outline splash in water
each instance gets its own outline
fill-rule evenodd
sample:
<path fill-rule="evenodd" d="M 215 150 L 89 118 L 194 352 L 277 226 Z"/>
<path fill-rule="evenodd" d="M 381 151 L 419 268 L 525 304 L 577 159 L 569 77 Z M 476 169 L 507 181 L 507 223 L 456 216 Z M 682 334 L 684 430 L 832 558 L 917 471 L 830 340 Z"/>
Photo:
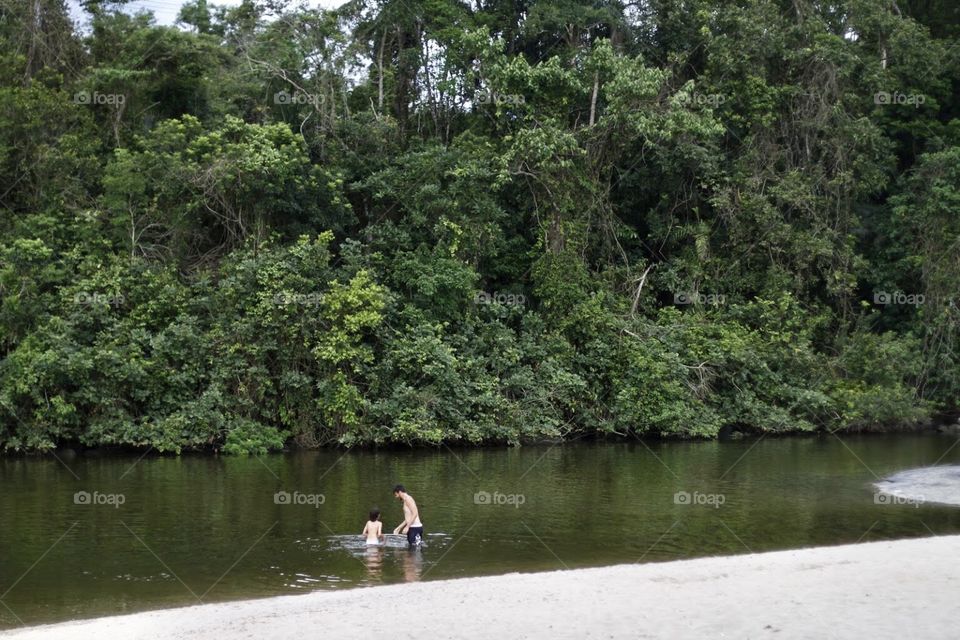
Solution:
<path fill-rule="evenodd" d="M 913 469 L 896 473 L 874 484 L 881 495 L 892 496 L 897 499 L 913 501 L 919 503 L 936 503 L 960 506 L 960 465 L 950 465 Z"/>
<path fill-rule="evenodd" d="M 406 535 L 400 534 L 385 534 L 385 544 L 380 546 L 367 545 L 363 536 L 357 535 L 332 535 L 327 538 L 328 548 L 332 550 L 341 549 L 352 553 L 365 551 L 369 548 L 380 548 L 407 549 L 409 545 Z M 432 546 L 443 546 L 450 540 L 450 535 L 442 532 L 427 533 L 420 548 L 425 549 Z"/>

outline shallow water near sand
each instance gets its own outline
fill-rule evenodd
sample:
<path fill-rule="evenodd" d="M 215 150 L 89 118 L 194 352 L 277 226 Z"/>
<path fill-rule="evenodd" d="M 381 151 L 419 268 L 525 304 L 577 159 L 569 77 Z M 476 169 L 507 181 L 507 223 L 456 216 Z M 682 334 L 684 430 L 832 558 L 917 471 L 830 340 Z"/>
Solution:
<path fill-rule="evenodd" d="M 960 507 L 917 501 L 887 499 L 874 485 L 901 471 L 960 464 L 958 438 L 934 434 L 892 434 L 838 438 L 832 435 L 711 442 L 637 442 L 614 444 L 571 444 L 503 449 L 355 452 L 300 452 L 247 458 L 86 455 L 39 458 L 0 458 L 0 628 L 209 602 L 413 581 L 663 560 L 877 540 L 960 533 Z M 386 546 L 367 548 L 360 534 L 371 506 L 380 507 L 387 534 L 402 520 L 401 508 L 389 490 L 402 481 L 419 504 L 425 528 L 425 547 L 410 552 L 402 538 L 390 536 Z"/>

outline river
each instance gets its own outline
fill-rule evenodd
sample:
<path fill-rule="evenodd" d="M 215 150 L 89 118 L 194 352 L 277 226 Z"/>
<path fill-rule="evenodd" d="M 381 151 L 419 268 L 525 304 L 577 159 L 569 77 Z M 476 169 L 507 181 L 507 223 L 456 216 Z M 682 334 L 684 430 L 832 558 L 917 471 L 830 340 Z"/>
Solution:
<path fill-rule="evenodd" d="M 826 435 L 702 442 L 573 443 L 504 449 L 297 452 L 245 458 L 184 455 L 180 457 L 94 454 L 0 458 L 0 628 L 198 603 L 409 581 L 674 559 L 960 532 L 960 508 L 895 499 L 875 493 L 872 483 L 894 472 L 927 465 L 960 463 L 957 438 L 933 434 L 896 434 L 840 437 Z M 426 534 L 426 547 L 411 553 L 396 539 L 383 549 L 364 549 L 359 536 L 371 506 L 380 506 L 388 533 L 403 517 L 390 488 L 399 481 L 419 503 Z"/>

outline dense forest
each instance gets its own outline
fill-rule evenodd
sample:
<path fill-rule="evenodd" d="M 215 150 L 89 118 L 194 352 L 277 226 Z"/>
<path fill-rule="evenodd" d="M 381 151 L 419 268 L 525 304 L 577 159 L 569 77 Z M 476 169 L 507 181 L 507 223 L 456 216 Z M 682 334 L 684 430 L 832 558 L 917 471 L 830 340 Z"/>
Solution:
<path fill-rule="evenodd" d="M 724 434 L 878 430 L 932 425 L 957 413 L 960 384 L 960 7 L 954 0 L 353 0 L 332 11 L 278 0 L 247 0 L 233 7 L 186 3 L 174 28 L 116 2 L 84 1 L 84 23 L 74 24 L 64 0 L 1 0 L 0 15 L 0 443 L 10 452 L 93 446 L 258 453 L 288 446 L 517 443 L 578 438 L 713 437 Z"/>

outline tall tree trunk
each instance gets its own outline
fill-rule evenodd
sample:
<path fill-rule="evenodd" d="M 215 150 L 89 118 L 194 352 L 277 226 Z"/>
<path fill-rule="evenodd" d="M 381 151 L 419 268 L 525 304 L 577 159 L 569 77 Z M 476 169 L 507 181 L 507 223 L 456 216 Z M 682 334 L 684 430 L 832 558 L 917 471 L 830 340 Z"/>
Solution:
<path fill-rule="evenodd" d="M 599 87 L 599 71 L 594 71 L 593 86 L 589 118 L 589 125 L 593 126 L 595 122 L 596 107 Z"/>
<path fill-rule="evenodd" d="M 554 214 L 547 232 L 547 243 L 548 251 L 555 255 L 562 253 L 565 246 L 565 238 L 563 232 L 561 215 L 558 211 Z"/>
<path fill-rule="evenodd" d="M 384 29 L 381 40 L 378 59 L 378 109 L 382 114 L 384 95 L 384 76 L 383 59 L 387 33 L 386 29 Z"/>
<path fill-rule="evenodd" d="M 26 56 L 25 75 L 24 79 L 25 85 L 31 79 L 37 53 L 37 43 L 40 37 L 42 21 L 41 15 L 42 13 L 41 0 L 35 0 L 31 4 L 31 13 L 28 28 L 28 35 L 29 41 L 28 50 Z"/>

